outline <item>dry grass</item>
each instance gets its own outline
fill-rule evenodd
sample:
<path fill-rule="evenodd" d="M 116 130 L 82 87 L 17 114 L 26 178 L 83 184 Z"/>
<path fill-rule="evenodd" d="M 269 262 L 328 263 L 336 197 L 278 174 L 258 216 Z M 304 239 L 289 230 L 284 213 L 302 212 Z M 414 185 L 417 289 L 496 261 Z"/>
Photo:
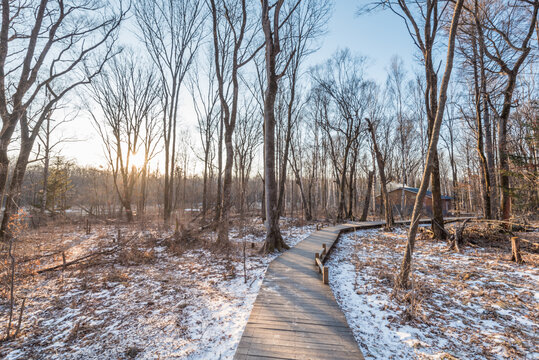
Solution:
<path fill-rule="evenodd" d="M 495 347 L 503 347 L 508 358 L 524 358 L 529 351 L 533 352 L 533 344 L 537 344 L 537 333 L 531 330 L 539 324 L 539 308 L 534 295 L 539 289 L 532 279 L 539 275 L 539 256 L 531 246 L 521 248 L 525 264 L 518 265 L 511 261 L 510 234 L 501 232 L 499 228 L 475 224 L 467 229 L 464 235 L 466 242 L 461 254 L 449 251 L 446 243 L 433 240 L 426 231 L 418 237 L 413 259 L 412 286 L 410 290 L 397 290 L 394 286 L 394 277 L 398 272 L 406 241 L 406 234 L 404 230 L 391 233 L 381 231 L 367 239 L 358 240 L 354 247 L 353 263 L 359 278 L 356 285 L 358 293 L 373 296 L 388 291 L 390 302 L 385 306 L 389 314 L 390 322 L 419 329 L 428 330 L 427 334 L 441 334 L 449 349 L 467 349 L 471 357 L 495 358 L 500 351 Z M 531 233 L 519 233 L 518 236 L 531 242 L 537 241 L 539 232 Z M 505 329 L 501 332 L 483 329 L 481 321 L 496 323 L 495 329 Z M 522 323 L 535 324 L 531 327 Z"/>
<path fill-rule="evenodd" d="M 205 298 L 214 298 L 225 305 L 229 300 L 243 303 L 244 299 L 227 299 L 230 295 L 219 288 L 222 284 L 232 281 L 238 282 L 247 288 L 261 276 L 252 277 L 253 271 L 267 265 L 257 252 L 257 247 L 246 247 L 248 284 L 243 285 L 243 242 L 233 237 L 225 250 L 215 245 L 215 233 L 210 230 L 201 231 L 198 223 L 185 221 L 178 227 L 178 231 L 158 225 L 153 225 L 148 221 L 131 224 L 116 222 L 92 224 L 91 233 L 86 235 L 85 222 L 78 224 L 61 223 L 58 227 L 51 223 L 38 230 L 28 230 L 17 240 L 16 257 L 19 263 L 25 261 L 35 267 L 23 274 L 18 267 L 16 283 L 16 310 L 23 296 L 28 299 L 21 334 L 11 343 L 0 343 L 0 357 L 15 348 L 24 349 L 25 356 L 32 356 L 33 350 L 54 344 L 53 338 L 61 334 L 59 341 L 66 343 L 67 351 L 70 346 L 93 346 L 105 327 L 117 322 L 120 332 L 124 331 L 124 311 L 128 311 L 132 318 L 151 318 L 152 323 L 140 330 L 149 336 L 158 336 L 145 329 L 162 326 L 161 322 L 174 324 L 173 337 L 186 344 L 197 340 L 188 338 L 204 324 L 194 326 L 186 324 L 193 310 L 208 305 L 198 304 L 197 294 Z M 62 264 L 62 251 L 68 262 L 86 255 L 116 249 L 120 250 L 94 257 L 66 268 L 38 274 L 35 270 Z M 134 344 L 119 349 L 118 358 L 133 358 L 146 349 Z M 247 223 L 258 223 L 251 228 L 246 227 L 241 230 L 242 234 L 259 234 L 258 222 L 247 219 Z M 0 296 L 0 310 L 4 313 L 7 298 L 5 291 Z M 6 320 L 0 317 L 0 332 Z M 56 321 L 67 315 L 65 324 Z M 113 344 L 107 344 L 113 352 L 117 347 Z M 178 300 L 188 296 L 191 300 Z M 118 243 L 118 229 L 121 235 Z M 40 357 L 37 349 L 35 357 Z M 239 233 L 236 227 L 232 232 Z"/>

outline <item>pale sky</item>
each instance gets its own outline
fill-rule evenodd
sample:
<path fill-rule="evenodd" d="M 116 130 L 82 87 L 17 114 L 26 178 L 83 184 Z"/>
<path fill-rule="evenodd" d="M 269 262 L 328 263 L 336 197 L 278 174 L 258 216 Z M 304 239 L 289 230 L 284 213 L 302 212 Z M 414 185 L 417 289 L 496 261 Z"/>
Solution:
<path fill-rule="evenodd" d="M 386 70 L 393 55 L 399 55 L 404 61 L 409 73 L 419 66 L 413 55 L 418 53 L 401 18 L 387 10 L 358 17 L 356 13 L 359 5 L 366 3 L 364 0 L 336 0 L 333 15 L 328 24 L 328 32 L 322 40 L 322 47 L 307 60 L 308 66 L 322 63 L 338 49 L 349 48 L 354 54 L 368 57 L 368 69 L 366 73 L 368 77 L 382 84 L 386 77 Z M 79 117 L 69 124 L 69 129 L 64 130 L 64 134 L 73 135 L 82 141 L 74 143 L 68 143 L 62 146 L 61 155 L 75 161 L 81 165 L 92 165 L 96 166 L 105 164 L 101 141 L 91 123 L 90 118 L 81 113 Z M 194 133 L 196 120 L 189 95 L 184 91 L 179 129 L 189 127 Z M 132 42 L 131 36 L 122 35 L 121 42 Z M 193 142 L 197 143 L 198 137 L 193 134 Z"/>

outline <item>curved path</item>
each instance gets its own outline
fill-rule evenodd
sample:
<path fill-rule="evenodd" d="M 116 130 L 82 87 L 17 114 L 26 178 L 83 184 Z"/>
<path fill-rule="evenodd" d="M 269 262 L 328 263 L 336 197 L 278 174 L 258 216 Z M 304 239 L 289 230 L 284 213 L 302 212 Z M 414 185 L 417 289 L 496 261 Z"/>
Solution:
<path fill-rule="evenodd" d="M 322 244 L 326 244 L 329 251 L 341 233 L 345 231 L 382 226 L 385 222 L 366 222 L 362 223 L 349 223 L 326 228 L 315 232 L 272 262 L 268 269 L 236 352 L 234 359 L 363 359 L 362 354 L 341 310 L 338 305 L 329 286 L 324 285 L 314 263 L 314 254 L 322 251 Z"/>
<path fill-rule="evenodd" d="M 380 227 L 384 225 L 383 221 L 376 222 L 352 222 L 322 229 L 313 233 L 308 237 L 276 259 L 270 264 L 236 352 L 234 359 L 359 359 L 364 358 L 342 312 L 337 303 L 329 286 L 323 283 L 314 262 L 315 253 L 323 251 L 321 246 L 325 243 L 329 252 L 341 233 L 354 230 Z M 399 225 L 409 224 L 409 221 L 395 221 Z M 461 220 L 461 218 L 446 219 L 449 222 Z M 421 221 L 421 223 L 430 223 L 429 218 Z"/>

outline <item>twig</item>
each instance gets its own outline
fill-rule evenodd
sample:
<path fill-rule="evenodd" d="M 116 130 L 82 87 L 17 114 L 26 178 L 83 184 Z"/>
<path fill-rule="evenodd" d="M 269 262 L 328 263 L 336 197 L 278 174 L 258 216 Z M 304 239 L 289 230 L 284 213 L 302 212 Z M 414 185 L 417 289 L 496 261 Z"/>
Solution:
<path fill-rule="evenodd" d="M 23 298 L 23 299 L 20 311 L 19 316 L 17 327 L 15 333 L 13 337 L 15 338 L 17 337 L 20 330 L 21 325 L 22 321 L 23 312 L 24 310 L 26 298 Z"/>

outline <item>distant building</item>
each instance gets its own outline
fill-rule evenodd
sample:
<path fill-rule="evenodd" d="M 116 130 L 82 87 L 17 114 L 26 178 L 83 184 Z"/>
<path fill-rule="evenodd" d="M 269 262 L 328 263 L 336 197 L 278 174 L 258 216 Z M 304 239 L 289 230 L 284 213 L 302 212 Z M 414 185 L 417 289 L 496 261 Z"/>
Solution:
<path fill-rule="evenodd" d="M 407 216 L 411 215 L 419 188 L 404 187 L 404 203 L 403 210 L 401 210 L 401 204 L 403 189 L 402 185 L 399 187 L 388 190 L 390 202 L 392 206 L 394 216 Z M 428 190 L 423 201 L 423 212 L 427 215 L 432 215 L 432 192 Z M 451 208 L 452 197 L 448 196 L 442 195 L 442 210 L 444 215 L 448 214 Z M 381 202 L 381 195 L 376 196 L 376 207 L 380 210 Z"/>

